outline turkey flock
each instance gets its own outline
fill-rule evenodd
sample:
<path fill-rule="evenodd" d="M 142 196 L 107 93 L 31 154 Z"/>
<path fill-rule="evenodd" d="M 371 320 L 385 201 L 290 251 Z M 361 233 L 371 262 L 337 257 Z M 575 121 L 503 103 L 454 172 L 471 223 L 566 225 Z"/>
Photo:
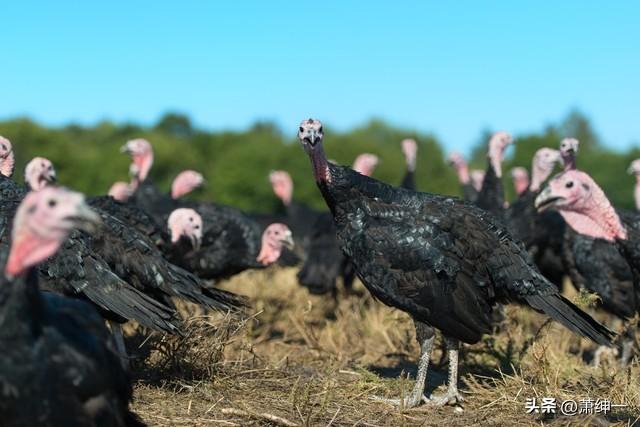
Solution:
<path fill-rule="evenodd" d="M 105 195 L 86 198 L 57 182 L 55 167 L 47 158 L 36 157 L 24 167 L 24 186 L 14 182 L 14 150 L 20 145 L 0 136 L 0 242 L 4 271 L 0 293 L 0 421 L 7 426 L 139 426 L 145 423 L 128 408 L 133 395 L 122 325 L 131 321 L 160 334 L 182 335 L 184 330 L 175 299 L 240 317 L 251 313 L 251 300 L 215 286 L 219 282 L 249 269 L 263 269 L 275 264 L 298 267 L 297 280 L 310 293 L 336 300 L 340 283 L 347 298 L 356 276 L 378 301 L 407 313 L 413 320 L 421 352 L 413 391 L 402 399 L 370 398 L 406 408 L 422 405 L 459 405 L 464 400 L 458 389 L 458 353 L 461 343 L 472 344 L 495 332 L 505 304 L 515 304 L 535 310 L 597 344 L 592 364 L 599 365 L 602 353 L 613 347 L 622 366 L 630 364 L 636 352 L 636 326 L 631 320 L 640 312 L 640 214 L 613 207 L 598 184 L 578 167 L 579 141 L 567 137 L 556 148 L 542 148 L 535 153 L 529 174 L 522 166 L 509 171 L 517 198 L 506 202 L 502 167 L 505 151 L 515 140 L 506 132 L 495 132 L 488 142 L 486 171 L 470 170 L 462 155 L 453 152 L 448 158 L 460 182 L 463 198 L 417 191 L 415 177 L 418 143 L 411 138 L 400 144 L 407 165 L 401 180 L 390 184 L 372 178 L 379 159 L 371 153 L 360 154 L 350 168 L 328 160 L 324 150 L 324 130 L 320 120 L 302 120 L 297 136 L 311 163 L 311 174 L 328 209 L 316 210 L 295 199 L 293 180 L 284 169 L 270 172 L 269 181 L 282 206 L 279 214 L 256 214 L 213 202 L 196 201 L 187 195 L 205 183 L 202 174 L 188 169 L 176 176 L 169 191 L 160 190 L 152 181 L 153 146 L 143 138 L 126 142 L 121 151 L 131 157 L 130 182 L 116 182 Z M 449 361 L 448 389 L 443 396 L 424 395 L 428 369 L 437 330 L 442 334 Z M 598 295 L 598 308 L 625 325 L 618 335 L 568 300 L 561 293 L 566 276 L 575 287 Z M 639 179 L 634 198 L 640 210 L 640 163 L 637 159 L 628 170 Z"/>

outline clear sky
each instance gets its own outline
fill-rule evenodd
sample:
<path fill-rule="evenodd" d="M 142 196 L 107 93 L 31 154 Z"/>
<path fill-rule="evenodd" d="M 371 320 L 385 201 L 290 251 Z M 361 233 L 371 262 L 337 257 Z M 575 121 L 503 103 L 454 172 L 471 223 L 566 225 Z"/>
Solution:
<path fill-rule="evenodd" d="M 449 149 L 468 149 L 484 128 L 505 129 L 515 133 L 540 129 L 547 123 L 563 118 L 573 107 L 587 113 L 608 145 L 623 148 L 640 140 L 640 1 L 316 1 L 76 1 L 62 0 L 37 2 L 20 0 L 0 4 L 0 119 L 25 114 L 50 125 L 73 121 L 89 124 L 102 119 L 129 120 L 150 124 L 169 109 L 189 114 L 199 127 L 243 129 L 258 119 L 273 120 L 293 135 L 300 120 L 313 115 L 335 128 L 346 129 L 376 116 L 405 127 L 434 132 Z"/>

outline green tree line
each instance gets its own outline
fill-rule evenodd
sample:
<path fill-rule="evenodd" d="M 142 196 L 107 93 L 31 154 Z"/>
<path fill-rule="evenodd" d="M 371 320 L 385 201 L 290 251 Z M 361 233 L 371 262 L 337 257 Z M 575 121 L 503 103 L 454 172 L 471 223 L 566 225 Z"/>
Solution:
<path fill-rule="evenodd" d="M 119 153 L 119 149 L 127 140 L 140 137 L 148 139 L 153 145 L 155 156 L 151 177 L 158 186 L 168 191 L 173 177 L 183 169 L 193 169 L 203 173 L 208 183 L 194 197 L 216 201 L 252 211 L 270 212 L 278 206 L 267 179 L 270 169 L 285 169 L 292 175 L 295 185 L 294 199 L 319 207 L 323 205 L 313 179 L 307 157 L 295 140 L 295 129 L 281 130 L 272 123 L 260 122 L 245 131 L 228 131 L 212 132 L 194 127 L 188 117 L 173 112 L 163 116 L 155 125 L 146 127 L 131 123 L 118 124 L 105 121 L 92 126 L 69 125 L 62 127 L 46 127 L 24 117 L 0 122 L 0 134 L 12 140 L 16 157 L 16 178 L 21 182 L 24 165 L 34 156 L 43 156 L 53 160 L 61 183 L 91 195 L 106 193 L 113 181 L 128 181 L 129 158 Z M 400 141 L 405 138 L 415 138 L 419 143 L 416 178 L 420 191 L 459 195 L 460 189 L 453 171 L 446 162 L 447 149 L 432 135 L 392 126 L 381 120 L 376 119 L 346 132 L 334 132 L 329 123 L 325 127 L 326 150 L 330 158 L 342 164 L 350 164 L 359 153 L 368 152 L 378 155 L 381 161 L 373 176 L 389 183 L 399 183 L 405 170 Z M 516 166 L 531 167 L 531 159 L 537 149 L 546 146 L 556 148 L 564 136 L 576 136 L 581 142 L 578 164 L 580 168 L 590 173 L 604 188 L 617 206 L 631 208 L 634 180 L 624 172 L 631 161 L 640 156 L 640 150 L 634 148 L 622 153 L 605 147 L 585 116 L 574 111 L 560 122 L 535 133 L 514 135 L 517 143 L 507 154 L 504 171 Z M 485 168 L 486 145 L 491 131 L 487 130 L 481 134 L 473 150 L 470 163 L 473 168 Z M 505 173 L 505 187 L 511 200 L 514 194 L 509 178 Z"/>

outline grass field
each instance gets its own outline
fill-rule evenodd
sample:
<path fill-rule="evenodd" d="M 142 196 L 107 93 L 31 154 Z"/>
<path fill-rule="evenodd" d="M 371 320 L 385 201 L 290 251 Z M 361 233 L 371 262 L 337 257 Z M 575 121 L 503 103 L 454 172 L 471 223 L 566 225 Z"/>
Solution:
<path fill-rule="evenodd" d="M 150 425 L 159 426 L 365 426 L 576 425 L 640 425 L 640 366 L 637 359 L 630 368 L 623 369 L 607 359 L 598 369 L 588 365 L 596 346 L 523 307 L 509 306 L 499 333 L 473 346 L 464 346 L 461 355 L 460 388 L 466 399 L 463 407 L 437 407 L 426 406 L 405 410 L 372 400 L 371 396 L 397 397 L 411 390 L 419 353 L 412 322 L 408 316 L 374 301 L 362 286 L 356 287 L 357 295 L 341 296 L 337 305 L 328 298 L 311 296 L 296 283 L 295 270 L 274 268 L 266 271 L 245 273 L 226 283 L 222 287 L 250 296 L 254 304 L 253 317 L 243 320 L 199 313 L 186 305 L 180 309 L 188 319 L 188 336 L 182 339 L 140 334 L 131 328 L 128 342 L 136 378 L 134 410 Z M 613 404 L 628 405 L 614 408 L 607 414 L 565 416 L 561 414 L 527 414 L 525 406 L 527 398 L 567 400 L 608 399 Z M 440 363 L 442 354 L 439 344 L 428 374 L 428 391 L 444 391 L 447 363 Z"/>

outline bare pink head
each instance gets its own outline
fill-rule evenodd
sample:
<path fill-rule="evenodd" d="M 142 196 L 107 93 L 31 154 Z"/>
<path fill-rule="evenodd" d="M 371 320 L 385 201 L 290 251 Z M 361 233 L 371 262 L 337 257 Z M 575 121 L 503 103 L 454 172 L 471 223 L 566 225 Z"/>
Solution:
<path fill-rule="evenodd" d="M 513 143 L 513 139 L 511 135 L 504 131 L 499 131 L 493 134 L 489 142 L 488 157 L 495 172 L 498 178 L 502 177 L 502 162 L 504 158 L 504 152 L 509 145 Z"/>
<path fill-rule="evenodd" d="M 559 151 L 554 149 L 544 147 L 536 151 L 532 163 L 532 176 L 530 188 L 531 191 L 538 192 L 544 181 L 546 181 L 553 171 L 556 165 L 562 163 L 561 155 Z"/>
<path fill-rule="evenodd" d="M 511 169 L 511 176 L 513 180 L 514 185 L 514 189 L 517 195 L 520 195 L 528 189 L 530 183 L 529 180 L 529 175 L 527 169 L 523 167 L 515 167 Z"/>
<path fill-rule="evenodd" d="M 473 187 L 476 191 L 480 191 L 482 188 L 483 183 L 485 175 L 485 171 L 483 170 L 475 169 L 471 171 L 470 176 L 470 181 Z"/>
<path fill-rule="evenodd" d="M 133 163 L 130 168 L 130 172 L 132 173 L 133 177 L 136 182 L 141 182 L 146 179 L 153 164 L 153 151 L 151 145 L 147 140 L 140 138 L 128 141 L 121 149 L 121 151 L 130 155 L 133 161 Z"/>
<path fill-rule="evenodd" d="M 293 182 L 288 172 L 281 170 L 276 170 L 269 173 L 269 180 L 271 184 L 274 194 L 282 201 L 285 206 L 287 206 L 291 203 L 293 191 Z"/>
<path fill-rule="evenodd" d="M 560 151 L 564 165 L 564 170 L 566 171 L 576 169 L 576 156 L 579 150 L 579 141 L 574 138 L 564 138 L 560 144 Z"/>
<path fill-rule="evenodd" d="M 281 254 L 283 247 L 293 248 L 294 243 L 291 231 L 286 225 L 279 223 L 273 223 L 267 227 L 263 233 L 260 252 L 256 259 L 260 263 L 266 266 L 272 264 L 278 260 Z"/>
<path fill-rule="evenodd" d="M 22 273 L 27 269 L 43 261 L 54 254 L 73 228 L 79 228 L 91 231 L 100 223 L 100 217 L 86 205 L 83 195 L 63 188 L 47 187 L 40 191 L 28 193 L 23 200 L 18 209 L 14 218 L 11 249 L 4 273 L 9 277 L 14 277 Z"/>
<path fill-rule="evenodd" d="M 180 208 L 172 211 L 168 219 L 168 228 L 171 234 L 171 242 L 176 243 L 183 236 L 189 239 L 192 245 L 195 249 L 199 249 L 202 241 L 203 231 L 203 223 L 202 218 L 195 210 L 188 208 Z"/>
<path fill-rule="evenodd" d="M 24 178 L 25 182 L 32 191 L 38 191 L 51 184 L 55 183 L 57 178 L 55 169 L 52 163 L 49 159 L 42 157 L 35 157 L 26 165 Z"/>
<path fill-rule="evenodd" d="M 417 155 L 418 146 L 416 141 L 412 139 L 406 139 L 402 141 L 402 149 L 405 159 L 406 164 L 409 171 L 415 171 Z"/>
<path fill-rule="evenodd" d="M 118 181 L 113 184 L 108 191 L 108 195 L 119 201 L 126 201 L 133 194 L 133 190 L 131 186 L 127 182 Z"/>
<path fill-rule="evenodd" d="M 13 174 L 15 164 L 14 155 L 11 142 L 7 138 L 0 136 L 0 174 L 10 178 Z"/>
<path fill-rule="evenodd" d="M 373 173 L 379 161 L 378 156 L 368 153 L 362 153 L 356 157 L 352 166 L 352 169 L 361 174 L 367 176 L 371 176 Z"/>
<path fill-rule="evenodd" d="M 571 227 L 579 233 L 596 238 L 600 238 L 612 241 L 617 238 L 626 239 L 627 234 L 616 212 L 604 192 L 590 176 L 584 172 L 576 170 L 570 170 L 554 177 L 536 199 L 535 204 L 539 211 L 551 207 L 557 209 Z"/>
<path fill-rule="evenodd" d="M 470 182 L 470 178 L 469 171 L 467 163 L 462 154 L 453 150 L 449 155 L 448 158 L 449 163 L 452 165 L 458 177 L 459 182 L 464 185 Z"/>
<path fill-rule="evenodd" d="M 204 180 L 203 176 L 199 173 L 195 171 L 191 170 L 186 170 L 179 173 L 174 179 L 172 183 L 171 195 L 173 199 L 177 199 L 185 195 L 190 193 L 204 184 Z"/>

